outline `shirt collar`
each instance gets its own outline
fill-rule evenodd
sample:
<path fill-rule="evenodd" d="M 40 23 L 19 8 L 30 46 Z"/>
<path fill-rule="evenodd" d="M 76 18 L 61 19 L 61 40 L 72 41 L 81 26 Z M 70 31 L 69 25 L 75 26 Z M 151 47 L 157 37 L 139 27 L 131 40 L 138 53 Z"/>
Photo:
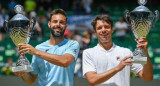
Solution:
<path fill-rule="evenodd" d="M 61 46 L 65 44 L 65 42 L 66 44 L 68 40 L 66 39 L 65 38 L 62 42 L 56 45 L 51 45 L 49 44 L 49 40 L 47 40 L 47 44 L 50 46 Z"/>
<path fill-rule="evenodd" d="M 108 53 L 109 52 L 113 51 L 115 49 L 116 45 L 113 43 L 112 47 L 108 50 L 106 50 L 101 46 L 100 46 L 98 42 L 97 46 L 100 50 Z"/>

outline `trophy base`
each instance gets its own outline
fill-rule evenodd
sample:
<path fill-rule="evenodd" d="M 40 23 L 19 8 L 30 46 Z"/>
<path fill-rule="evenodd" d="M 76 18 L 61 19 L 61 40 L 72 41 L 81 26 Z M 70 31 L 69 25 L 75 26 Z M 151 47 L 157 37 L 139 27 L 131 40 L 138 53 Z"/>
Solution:
<path fill-rule="evenodd" d="M 133 58 L 134 62 L 133 63 L 146 64 L 147 62 L 147 58 L 146 54 L 144 50 L 140 48 L 136 48 L 134 52 L 133 53 Z"/>
<path fill-rule="evenodd" d="M 143 57 L 133 56 L 134 63 L 133 61 L 133 63 L 146 64 L 147 62 L 147 57 Z"/>
<path fill-rule="evenodd" d="M 12 71 L 15 72 L 29 72 L 33 71 L 33 68 L 29 65 L 24 65 L 22 66 L 12 67 Z"/>

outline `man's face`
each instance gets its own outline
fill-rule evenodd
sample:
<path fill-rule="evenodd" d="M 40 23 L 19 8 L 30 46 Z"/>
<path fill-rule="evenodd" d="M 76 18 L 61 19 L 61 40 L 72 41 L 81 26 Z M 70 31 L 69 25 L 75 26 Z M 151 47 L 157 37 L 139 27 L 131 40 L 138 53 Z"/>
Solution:
<path fill-rule="evenodd" d="M 100 41 L 104 43 L 104 42 L 108 42 L 111 41 L 112 37 L 113 30 L 111 26 L 111 25 L 104 21 L 100 20 L 98 20 L 96 26 L 96 31 L 95 32 L 99 40 Z"/>
<path fill-rule="evenodd" d="M 53 15 L 51 19 L 48 23 L 49 28 L 50 26 L 52 36 L 55 37 L 62 37 L 64 34 L 65 30 L 67 26 L 66 21 L 66 17 L 60 14 L 55 14 L 57 15 Z"/>

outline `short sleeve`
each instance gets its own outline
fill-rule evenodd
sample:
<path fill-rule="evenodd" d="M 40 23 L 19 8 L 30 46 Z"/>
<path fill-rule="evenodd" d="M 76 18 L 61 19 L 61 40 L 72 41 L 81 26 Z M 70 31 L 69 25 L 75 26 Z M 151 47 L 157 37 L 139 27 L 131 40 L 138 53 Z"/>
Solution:
<path fill-rule="evenodd" d="M 90 56 L 90 54 L 85 50 L 83 53 L 83 75 L 84 77 L 86 73 L 91 71 L 95 71 L 96 73 L 96 70 L 93 59 L 92 60 L 92 56 Z"/>
<path fill-rule="evenodd" d="M 70 54 L 74 56 L 75 60 L 77 60 L 79 52 L 80 46 L 78 42 L 77 41 L 73 41 L 75 42 L 71 42 L 73 43 L 71 44 L 70 45 L 66 50 L 64 53 L 64 54 L 68 53 L 66 54 Z"/>
<path fill-rule="evenodd" d="M 33 55 L 31 65 L 33 68 L 33 72 L 32 70 L 31 74 L 38 74 L 39 70 L 36 57 L 37 56 Z"/>

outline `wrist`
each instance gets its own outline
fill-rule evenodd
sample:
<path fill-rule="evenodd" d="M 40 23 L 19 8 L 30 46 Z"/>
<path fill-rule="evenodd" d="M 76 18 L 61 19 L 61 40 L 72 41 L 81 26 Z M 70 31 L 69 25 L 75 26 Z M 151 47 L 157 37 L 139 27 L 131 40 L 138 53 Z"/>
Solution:
<path fill-rule="evenodd" d="M 26 73 L 25 73 L 20 77 L 23 78 L 26 76 Z"/>
<path fill-rule="evenodd" d="M 35 53 L 34 51 L 33 55 L 38 55 L 39 51 L 40 50 L 35 49 Z"/>
<path fill-rule="evenodd" d="M 113 69 L 117 72 L 119 72 L 121 70 L 117 67 L 116 67 Z"/>

